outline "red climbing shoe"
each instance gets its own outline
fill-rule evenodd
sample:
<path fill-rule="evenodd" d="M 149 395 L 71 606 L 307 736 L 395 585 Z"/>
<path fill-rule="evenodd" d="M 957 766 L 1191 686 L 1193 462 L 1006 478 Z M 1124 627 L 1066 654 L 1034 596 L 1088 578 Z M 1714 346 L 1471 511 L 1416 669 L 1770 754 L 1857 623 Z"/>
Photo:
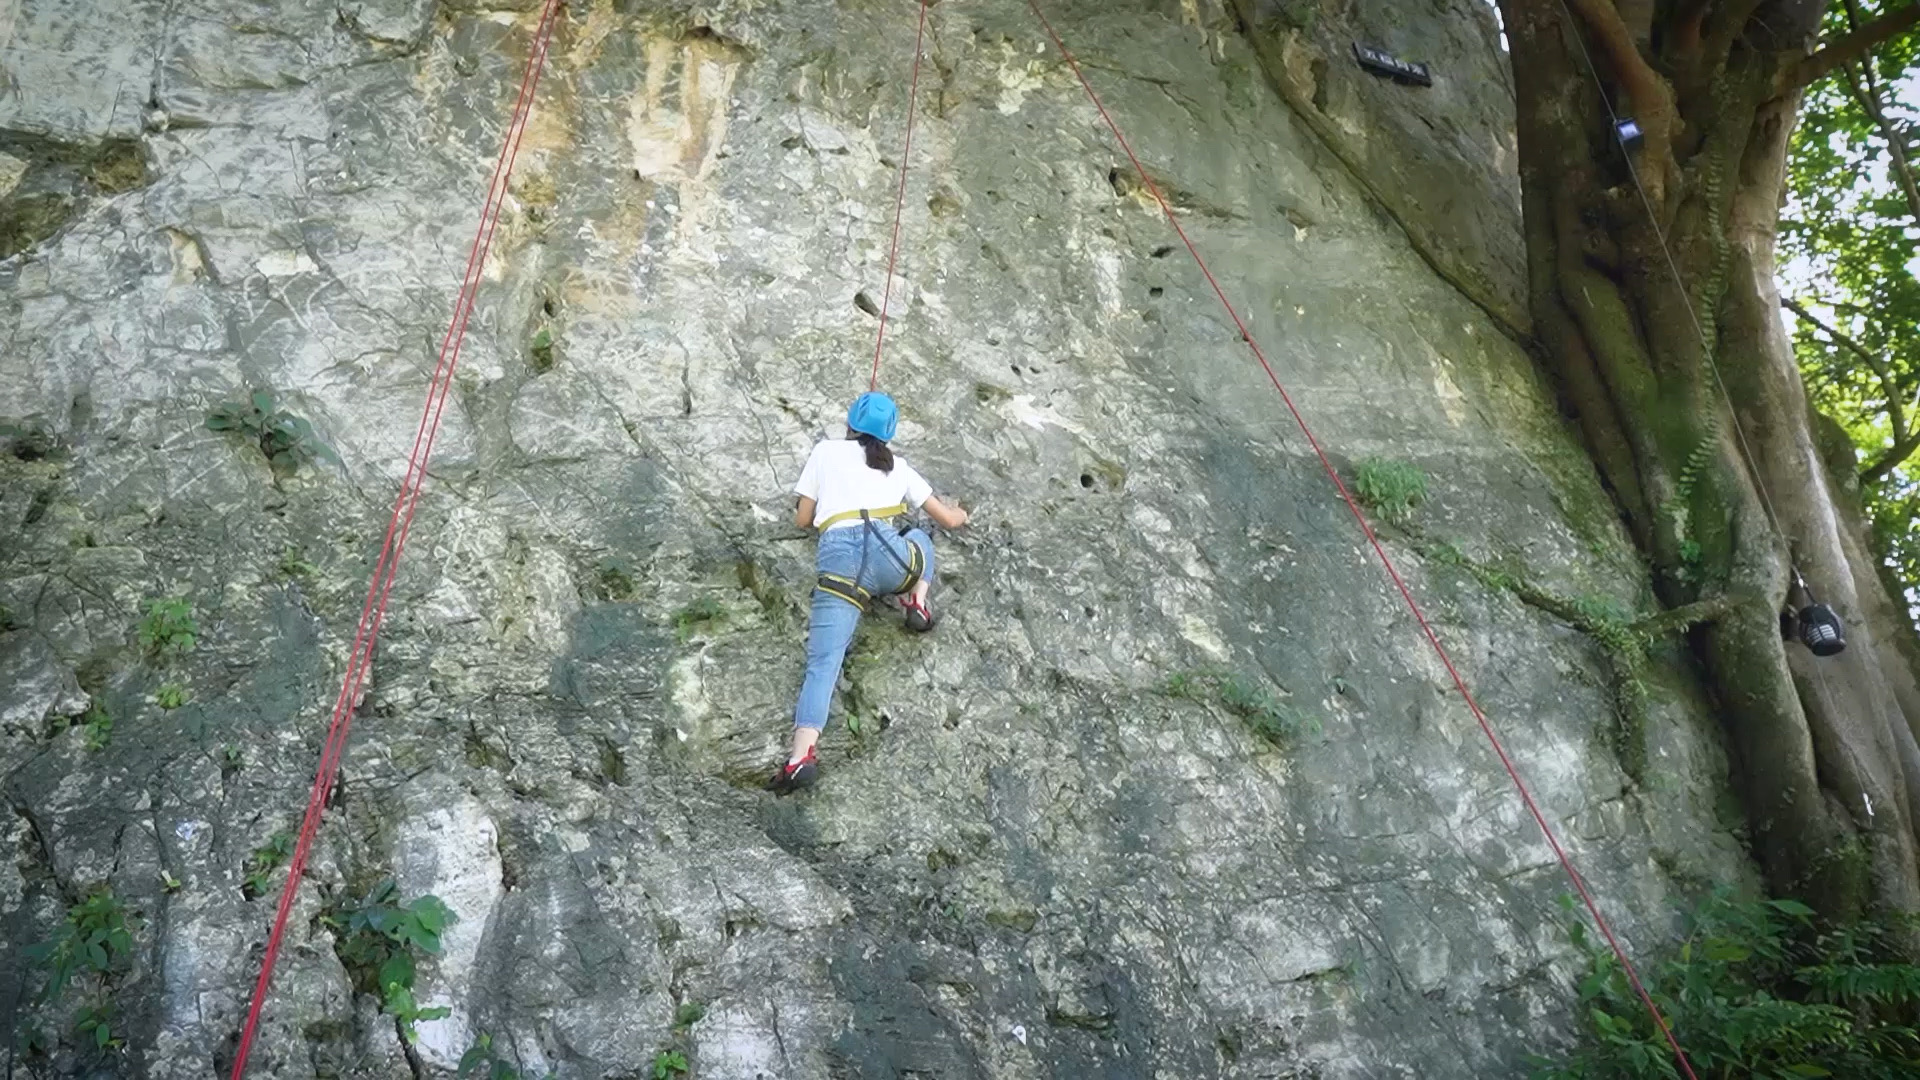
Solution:
<path fill-rule="evenodd" d="M 913 595 L 909 594 L 902 597 L 900 602 L 905 615 L 905 624 L 909 630 L 919 633 L 930 631 L 934 624 L 934 618 L 929 606 L 923 601 L 917 600 Z"/>
<path fill-rule="evenodd" d="M 768 788 L 778 794 L 786 794 L 810 787 L 816 782 L 818 775 L 818 766 L 814 749 L 810 747 L 805 756 L 797 762 L 790 762 L 783 764 L 769 781 Z"/>

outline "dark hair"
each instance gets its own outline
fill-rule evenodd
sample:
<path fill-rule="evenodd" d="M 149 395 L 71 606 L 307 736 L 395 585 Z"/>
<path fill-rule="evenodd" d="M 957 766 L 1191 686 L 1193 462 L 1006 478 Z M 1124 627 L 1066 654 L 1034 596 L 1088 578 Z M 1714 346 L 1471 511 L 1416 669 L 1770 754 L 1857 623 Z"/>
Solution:
<path fill-rule="evenodd" d="M 894 457 L 886 442 L 870 434 L 850 432 L 864 449 L 867 467 L 889 475 L 894 465 Z"/>

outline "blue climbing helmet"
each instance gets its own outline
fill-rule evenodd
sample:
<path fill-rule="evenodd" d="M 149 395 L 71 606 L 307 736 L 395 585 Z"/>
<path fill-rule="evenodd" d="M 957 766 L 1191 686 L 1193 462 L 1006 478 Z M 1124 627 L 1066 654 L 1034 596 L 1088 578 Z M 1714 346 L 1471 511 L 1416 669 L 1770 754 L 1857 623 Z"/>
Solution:
<path fill-rule="evenodd" d="M 855 432 L 870 435 L 884 442 L 891 441 L 896 432 L 899 415 L 898 408 L 891 397 L 881 392 L 871 391 L 859 396 L 850 407 L 847 418 L 847 426 Z"/>

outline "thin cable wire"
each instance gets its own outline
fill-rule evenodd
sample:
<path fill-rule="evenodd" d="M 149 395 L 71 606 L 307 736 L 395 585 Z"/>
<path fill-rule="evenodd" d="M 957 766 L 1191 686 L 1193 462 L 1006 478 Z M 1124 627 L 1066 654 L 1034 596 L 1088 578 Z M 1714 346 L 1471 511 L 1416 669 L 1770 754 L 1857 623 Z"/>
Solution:
<path fill-rule="evenodd" d="M 910 84 L 905 140 L 900 165 L 891 243 L 871 373 L 869 391 L 876 389 L 889 313 L 891 293 L 898 251 L 917 103 L 917 89 L 928 4 L 921 0 Z"/>
<path fill-rule="evenodd" d="M 1576 867 L 1524 781 L 1493 726 L 1464 680 L 1415 597 L 1261 348 L 1164 197 L 1163 193 L 1099 98 L 1077 60 L 1039 8 L 1037 0 L 1028 0 L 1029 6 L 1055 44 L 1163 213 L 1178 235 L 1245 342 L 1261 366 L 1349 510 L 1506 771 L 1528 813 L 1532 816 L 1566 875 L 1689 1080 L 1699 1080 L 1686 1055 Z"/>
<path fill-rule="evenodd" d="M 1762 473 L 1758 466 L 1737 411 L 1715 360 L 1713 346 L 1696 311 L 1655 209 L 1635 167 L 1631 150 L 1622 143 L 1621 149 L 1636 191 L 1645 210 L 1686 312 L 1699 340 L 1716 386 L 1728 410 L 1741 451 L 1761 498 L 1766 514 L 1776 533 L 1784 540 L 1785 535 Z M 1559 6 L 1569 21 L 1572 35 L 1609 118 L 1611 129 L 1618 140 L 1620 119 L 1609 97 L 1585 42 L 1578 22 L 1564 0 L 1559 0 Z"/>

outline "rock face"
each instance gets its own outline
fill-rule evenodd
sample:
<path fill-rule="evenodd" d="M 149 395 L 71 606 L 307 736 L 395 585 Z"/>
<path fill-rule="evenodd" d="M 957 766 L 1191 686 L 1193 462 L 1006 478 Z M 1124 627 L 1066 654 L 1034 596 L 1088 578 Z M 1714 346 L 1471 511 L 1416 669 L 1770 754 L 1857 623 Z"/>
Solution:
<path fill-rule="evenodd" d="M 783 743 L 799 671 L 812 545 L 789 526 L 791 481 L 865 380 L 885 262 L 914 28 L 910 2 L 575 0 L 563 14 L 366 695 L 294 914 L 250 1076 L 445 1076 L 482 1035 L 526 1076 L 641 1077 L 671 1050 L 699 1077 L 1505 1077 L 1566 1038 L 1576 960 L 1562 933 L 1564 877 L 1287 416 L 1021 0 L 933 6 L 883 384 L 902 400 L 901 452 L 976 515 L 974 528 L 941 538 L 943 626 L 918 639 L 882 613 L 861 628 L 814 794 L 778 801 L 758 787 Z M 0 994 L 38 1036 L 25 1075 L 204 1077 L 229 1065 L 279 887 L 272 838 L 295 827 L 536 18 L 534 2 L 23 0 L 0 15 L 7 220 L 31 219 L 0 271 L 0 658 L 8 860 L 0 866 Z M 1364 162 L 1322 140 L 1362 99 L 1333 92 L 1305 118 L 1281 94 L 1273 7 L 1202 0 L 1051 0 L 1047 6 L 1344 470 L 1370 455 L 1413 461 L 1434 478 L 1417 528 L 1560 591 L 1644 607 L 1649 591 L 1589 466 L 1493 311 L 1519 243 L 1490 223 L 1512 202 L 1502 89 L 1443 85 L 1491 65 L 1493 27 L 1467 3 L 1402 14 L 1443 86 L 1396 88 L 1429 123 L 1370 127 Z M 1627 782 L 1604 655 L 1589 640 L 1389 531 L 1388 541 L 1591 882 L 1636 948 L 1657 945 L 1685 888 L 1746 875 L 1712 721 L 1679 666 L 1659 666 L 1644 783 Z M 444 900 L 459 919 L 416 975 L 420 1004 L 451 1009 L 406 1044 L 354 962 L 343 914 L 381 880 Z M 126 962 L 40 1002 L 49 966 L 26 951 L 102 885 L 136 918 Z M 268 464 L 271 437 L 208 431 L 208 413 L 266 390 L 338 457 Z M 1486 295 L 1443 281 L 1421 229 L 1455 212 L 1429 199 L 1417 221 L 1378 194 L 1423 172 L 1473 206 L 1441 240 Z M 110 1007 L 111 1047 L 72 1027 L 83 1007 Z M 148 605 L 183 597 L 188 627 Z"/>

